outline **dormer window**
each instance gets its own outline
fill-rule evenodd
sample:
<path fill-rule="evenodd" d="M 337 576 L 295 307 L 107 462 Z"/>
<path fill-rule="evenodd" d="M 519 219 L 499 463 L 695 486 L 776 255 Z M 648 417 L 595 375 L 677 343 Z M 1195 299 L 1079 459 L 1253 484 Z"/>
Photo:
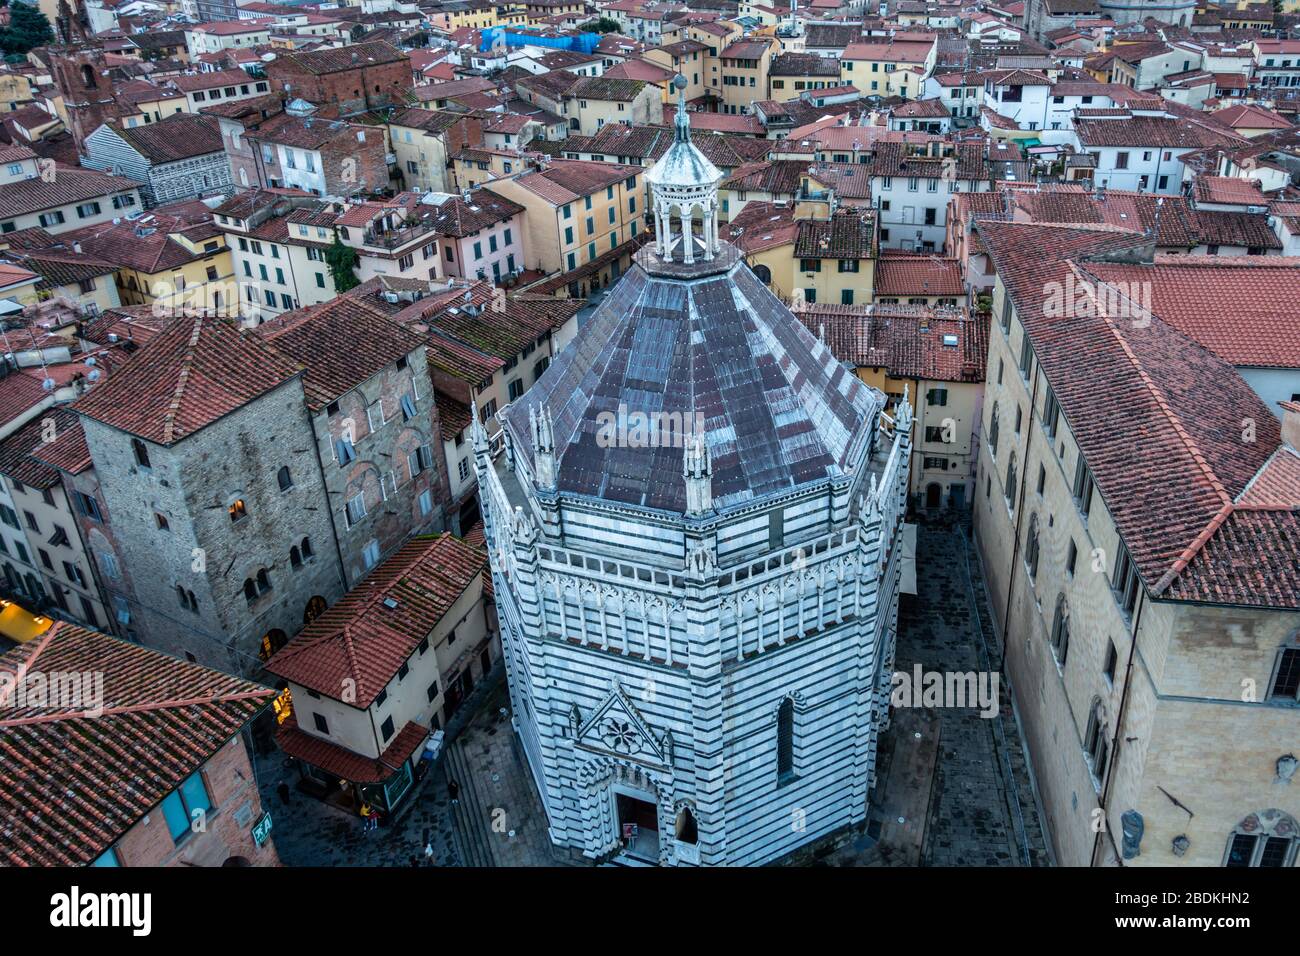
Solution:
<path fill-rule="evenodd" d="M 247 516 L 247 511 L 245 503 L 243 499 L 237 499 L 229 505 L 228 512 L 232 522 L 237 522 L 243 519 Z"/>

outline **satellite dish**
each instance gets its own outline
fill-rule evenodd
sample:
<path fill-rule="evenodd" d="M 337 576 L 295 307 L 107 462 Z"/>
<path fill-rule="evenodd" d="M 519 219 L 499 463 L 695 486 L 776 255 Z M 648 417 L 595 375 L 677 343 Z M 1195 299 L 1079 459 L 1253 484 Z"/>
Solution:
<path fill-rule="evenodd" d="M 42 388 L 46 391 L 51 391 L 56 387 L 56 382 L 51 378 L 47 378 L 42 381 Z"/>
<path fill-rule="evenodd" d="M 93 356 L 86 358 L 85 363 L 86 365 L 92 367 L 97 365 L 97 358 Z"/>
<path fill-rule="evenodd" d="M 93 382 L 98 381 L 101 376 L 101 372 L 96 369 L 92 369 L 87 375 L 88 380 Z"/>

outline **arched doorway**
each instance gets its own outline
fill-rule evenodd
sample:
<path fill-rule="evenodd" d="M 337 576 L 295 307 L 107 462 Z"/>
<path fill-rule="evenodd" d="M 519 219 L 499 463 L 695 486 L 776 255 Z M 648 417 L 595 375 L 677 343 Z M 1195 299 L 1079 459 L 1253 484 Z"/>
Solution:
<path fill-rule="evenodd" d="M 926 487 L 925 502 L 926 509 L 936 509 L 940 506 L 942 495 L 942 491 L 941 486 L 937 483 L 931 483 Z"/>
<path fill-rule="evenodd" d="M 259 656 L 262 661 L 266 661 L 288 642 L 288 635 L 282 629 L 272 629 L 263 636 L 259 652 Z"/>
<path fill-rule="evenodd" d="M 303 617 L 304 625 L 308 625 L 323 613 L 327 608 L 327 601 L 322 597 L 318 595 L 312 597 L 308 602 L 305 608 Z"/>
<path fill-rule="evenodd" d="M 761 264 L 754 265 L 752 270 L 756 277 L 765 285 L 770 285 L 771 281 L 771 271 L 768 266 Z"/>

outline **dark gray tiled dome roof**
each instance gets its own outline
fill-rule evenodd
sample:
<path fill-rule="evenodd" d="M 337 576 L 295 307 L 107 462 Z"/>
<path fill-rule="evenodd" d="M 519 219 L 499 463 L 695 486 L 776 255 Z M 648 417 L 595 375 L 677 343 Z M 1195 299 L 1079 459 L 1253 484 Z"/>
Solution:
<path fill-rule="evenodd" d="M 504 419 L 519 453 L 532 460 L 529 411 L 544 406 L 553 418 L 558 490 L 677 513 L 685 511 L 682 447 L 604 447 L 598 439 L 603 413 L 675 414 L 688 423 L 700 412 L 712 463 L 713 506 L 721 510 L 830 478 L 866 461 L 882 398 L 844 367 L 751 272 L 725 242 L 717 261 L 690 266 L 658 260 L 648 246 L 538 383 L 507 409 Z"/>

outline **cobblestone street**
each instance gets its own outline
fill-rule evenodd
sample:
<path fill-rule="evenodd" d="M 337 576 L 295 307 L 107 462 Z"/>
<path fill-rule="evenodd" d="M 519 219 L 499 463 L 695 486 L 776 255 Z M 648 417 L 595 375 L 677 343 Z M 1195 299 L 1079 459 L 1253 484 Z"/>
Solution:
<path fill-rule="evenodd" d="M 1048 856 L 1007 686 L 1001 681 L 998 717 L 984 718 L 976 707 L 934 711 L 939 727 L 939 747 L 932 784 L 921 861 L 926 866 L 989 866 L 1048 865 Z M 910 672 L 916 663 L 925 671 L 954 672 L 997 672 L 1002 664 L 973 550 L 964 526 L 922 523 L 918 529 L 917 557 L 919 594 L 902 608 L 895 669 Z"/>
<path fill-rule="evenodd" d="M 577 862 L 549 846 L 545 817 L 508 720 L 500 713 L 507 700 L 503 676 L 498 669 L 495 679 L 481 684 L 462 709 L 466 723 L 435 768 L 424 777 L 412 804 L 393 825 L 365 833 L 360 818 L 294 790 L 286 808 L 275 793 L 281 779 L 293 787 L 298 776 L 278 751 L 257 757 L 257 775 L 264 805 L 272 811 L 274 840 L 283 863 L 290 866 L 424 866 L 426 833 L 434 849 L 432 866 L 543 866 Z M 452 806 L 447 783 L 452 778 L 459 784 L 458 802 Z"/>
<path fill-rule="evenodd" d="M 1002 685 L 999 714 L 990 720 L 980 716 L 978 707 L 896 709 L 892 727 L 881 739 L 878 783 L 865 833 L 846 834 L 796 854 L 783 863 L 846 866 L 1047 866 L 1048 856 L 1006 687 Z M 589 865 L 580 855 L 551 847 L 541 804 L 516 737 L 503 710 L 509 700 L 500 672 L 478 688 L 456 719 L 464 724 L 436 767 L 425 776 L 410 808 L 390 827 L 363 833 L 360 818 L 294 791 L 289 808 L 282 805 L 275 791 L 281 779 L 293 785 L 297 773 L 284 765 L 279 751 L 258 758 L 258 778 L 265 805 L 273 811 L 275 843 L 286 865 L 423 866 L 426 833 L 434 848 L 433 865 L 475 867 Z M 974 555 L 962 526 L 934 523 L 918 527 L 917 557 L 920 594 L 903 602 L 895 669 L 904 671 L 977 672 L 999 669 L 1000 660 Z M 448 797 L 448 780 L 457 781 L 460 797 L 454 806 Z"/>

